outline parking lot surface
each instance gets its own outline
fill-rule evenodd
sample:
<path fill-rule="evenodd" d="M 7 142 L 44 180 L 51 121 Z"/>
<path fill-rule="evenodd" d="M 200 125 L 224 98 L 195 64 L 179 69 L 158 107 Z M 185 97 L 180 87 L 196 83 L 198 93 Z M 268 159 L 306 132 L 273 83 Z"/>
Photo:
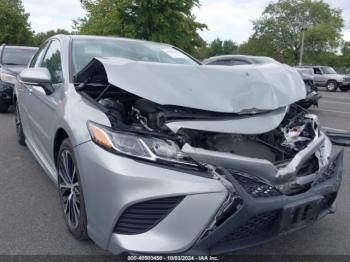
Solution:
<path fill-rule="evenodd" d="M 76 241 L 67 231 L 60 208 L 55 185 L 46 175 L 27 148 L 19 146 L 17 142 L 13 113 L 0 115 L 0 235 L 0 255 L 90 255 L 108 254 L 96 246 L 92 241 L 80 242 Z M 240 251 L 234 254 L 273 254 L 286 255 L 290 254 L 301 255 L 350 255 L 350 148 L 346 148 L 345 153 L 343 184 L 337 202 L 337 211 L 335 215 L 330 215 L 321 221 L 307 228 L 277 240 L 252 248 Z M 311 109 L 311 112 L 318 115 L 325 130 L 342 132 L 350 131 L 350 93 L 334 93 L 320 92 L 323 97 L 320 103 L 320 107 Z"/>

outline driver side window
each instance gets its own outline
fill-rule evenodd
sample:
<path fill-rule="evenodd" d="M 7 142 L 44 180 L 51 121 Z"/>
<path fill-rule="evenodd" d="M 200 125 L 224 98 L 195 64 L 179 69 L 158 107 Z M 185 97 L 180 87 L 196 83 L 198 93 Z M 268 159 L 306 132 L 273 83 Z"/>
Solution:
<path fill-rule="evenodd" d="M 322 75 L 322 73 L 320 69 L 318 68 L 314 68 L 314 73 L 318 75 Z"/>
<path fill-rule="evenodd" d="M 33 67 L 38 67 L 46 51 L 47 47 L 49 43 L 48 42 L 46 43 L 40 47 L 39 51 L 37 52 L 33 58 L 30 63 L 30 66 L 28 67 L 35 68 Z"/>
<path fill-rule="evenodd" d="M 52 83 L 55 84 L 63 83 L 63 75 L 61 57 L 61 49 L 60 42 L 56 40 L 53 40 L 50 45 L 41 63 L 40 67 L 44 67 L 47 68 L 51 75 L 52 79 Z"/>

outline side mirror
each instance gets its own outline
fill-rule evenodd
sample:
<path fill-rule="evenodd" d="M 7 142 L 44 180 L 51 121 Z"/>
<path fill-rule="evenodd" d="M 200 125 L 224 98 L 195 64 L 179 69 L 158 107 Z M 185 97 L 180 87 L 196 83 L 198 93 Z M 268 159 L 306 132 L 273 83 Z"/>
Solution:
<path fill-rule="evenodd" d="M 38 86 L 42 87 L 47 95 L 51 95 L 54 91 L 52 84 L 51 75 L 47 68 L 27 68 L 22 71 L 19 75 L 19 80 L 25 84 L 27 85 L 31 85 Z"/>

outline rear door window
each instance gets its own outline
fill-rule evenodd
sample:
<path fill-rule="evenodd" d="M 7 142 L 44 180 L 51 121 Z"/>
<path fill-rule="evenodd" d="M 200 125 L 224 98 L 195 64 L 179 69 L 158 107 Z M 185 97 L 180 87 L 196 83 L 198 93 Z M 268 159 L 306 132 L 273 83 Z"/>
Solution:
<path fill-rule="evenodd" d="M 216 65 L 223 65 L 230 66 L 231 64 L 231 59 L 225 59 L 221 60 L 217 60 L 216 62 Z"/>

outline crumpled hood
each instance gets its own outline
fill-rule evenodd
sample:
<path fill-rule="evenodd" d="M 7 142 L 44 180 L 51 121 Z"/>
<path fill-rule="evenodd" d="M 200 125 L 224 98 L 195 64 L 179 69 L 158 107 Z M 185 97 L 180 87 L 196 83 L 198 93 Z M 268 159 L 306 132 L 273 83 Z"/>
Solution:
<path fill-rule="evenodd" d="M 133 94 L 161 105 L 171 105 L 224 113 L 239 113 L 243 111 L 258 110 L 272 110 L 289 105 L 306 97 L 306 93 L 302 79 L 296 71 L 288 66 L 276 64 L 233 66 L 235 67 L 181 65 L 147 62 L 137 62 L 125 59 L 115 58 L 96 58 L 80 73 L 76 75 L 76 82 L 83 82 L 87 76 L 88 69 L 103 65 L 106 72 L 109 83 Z"/>

